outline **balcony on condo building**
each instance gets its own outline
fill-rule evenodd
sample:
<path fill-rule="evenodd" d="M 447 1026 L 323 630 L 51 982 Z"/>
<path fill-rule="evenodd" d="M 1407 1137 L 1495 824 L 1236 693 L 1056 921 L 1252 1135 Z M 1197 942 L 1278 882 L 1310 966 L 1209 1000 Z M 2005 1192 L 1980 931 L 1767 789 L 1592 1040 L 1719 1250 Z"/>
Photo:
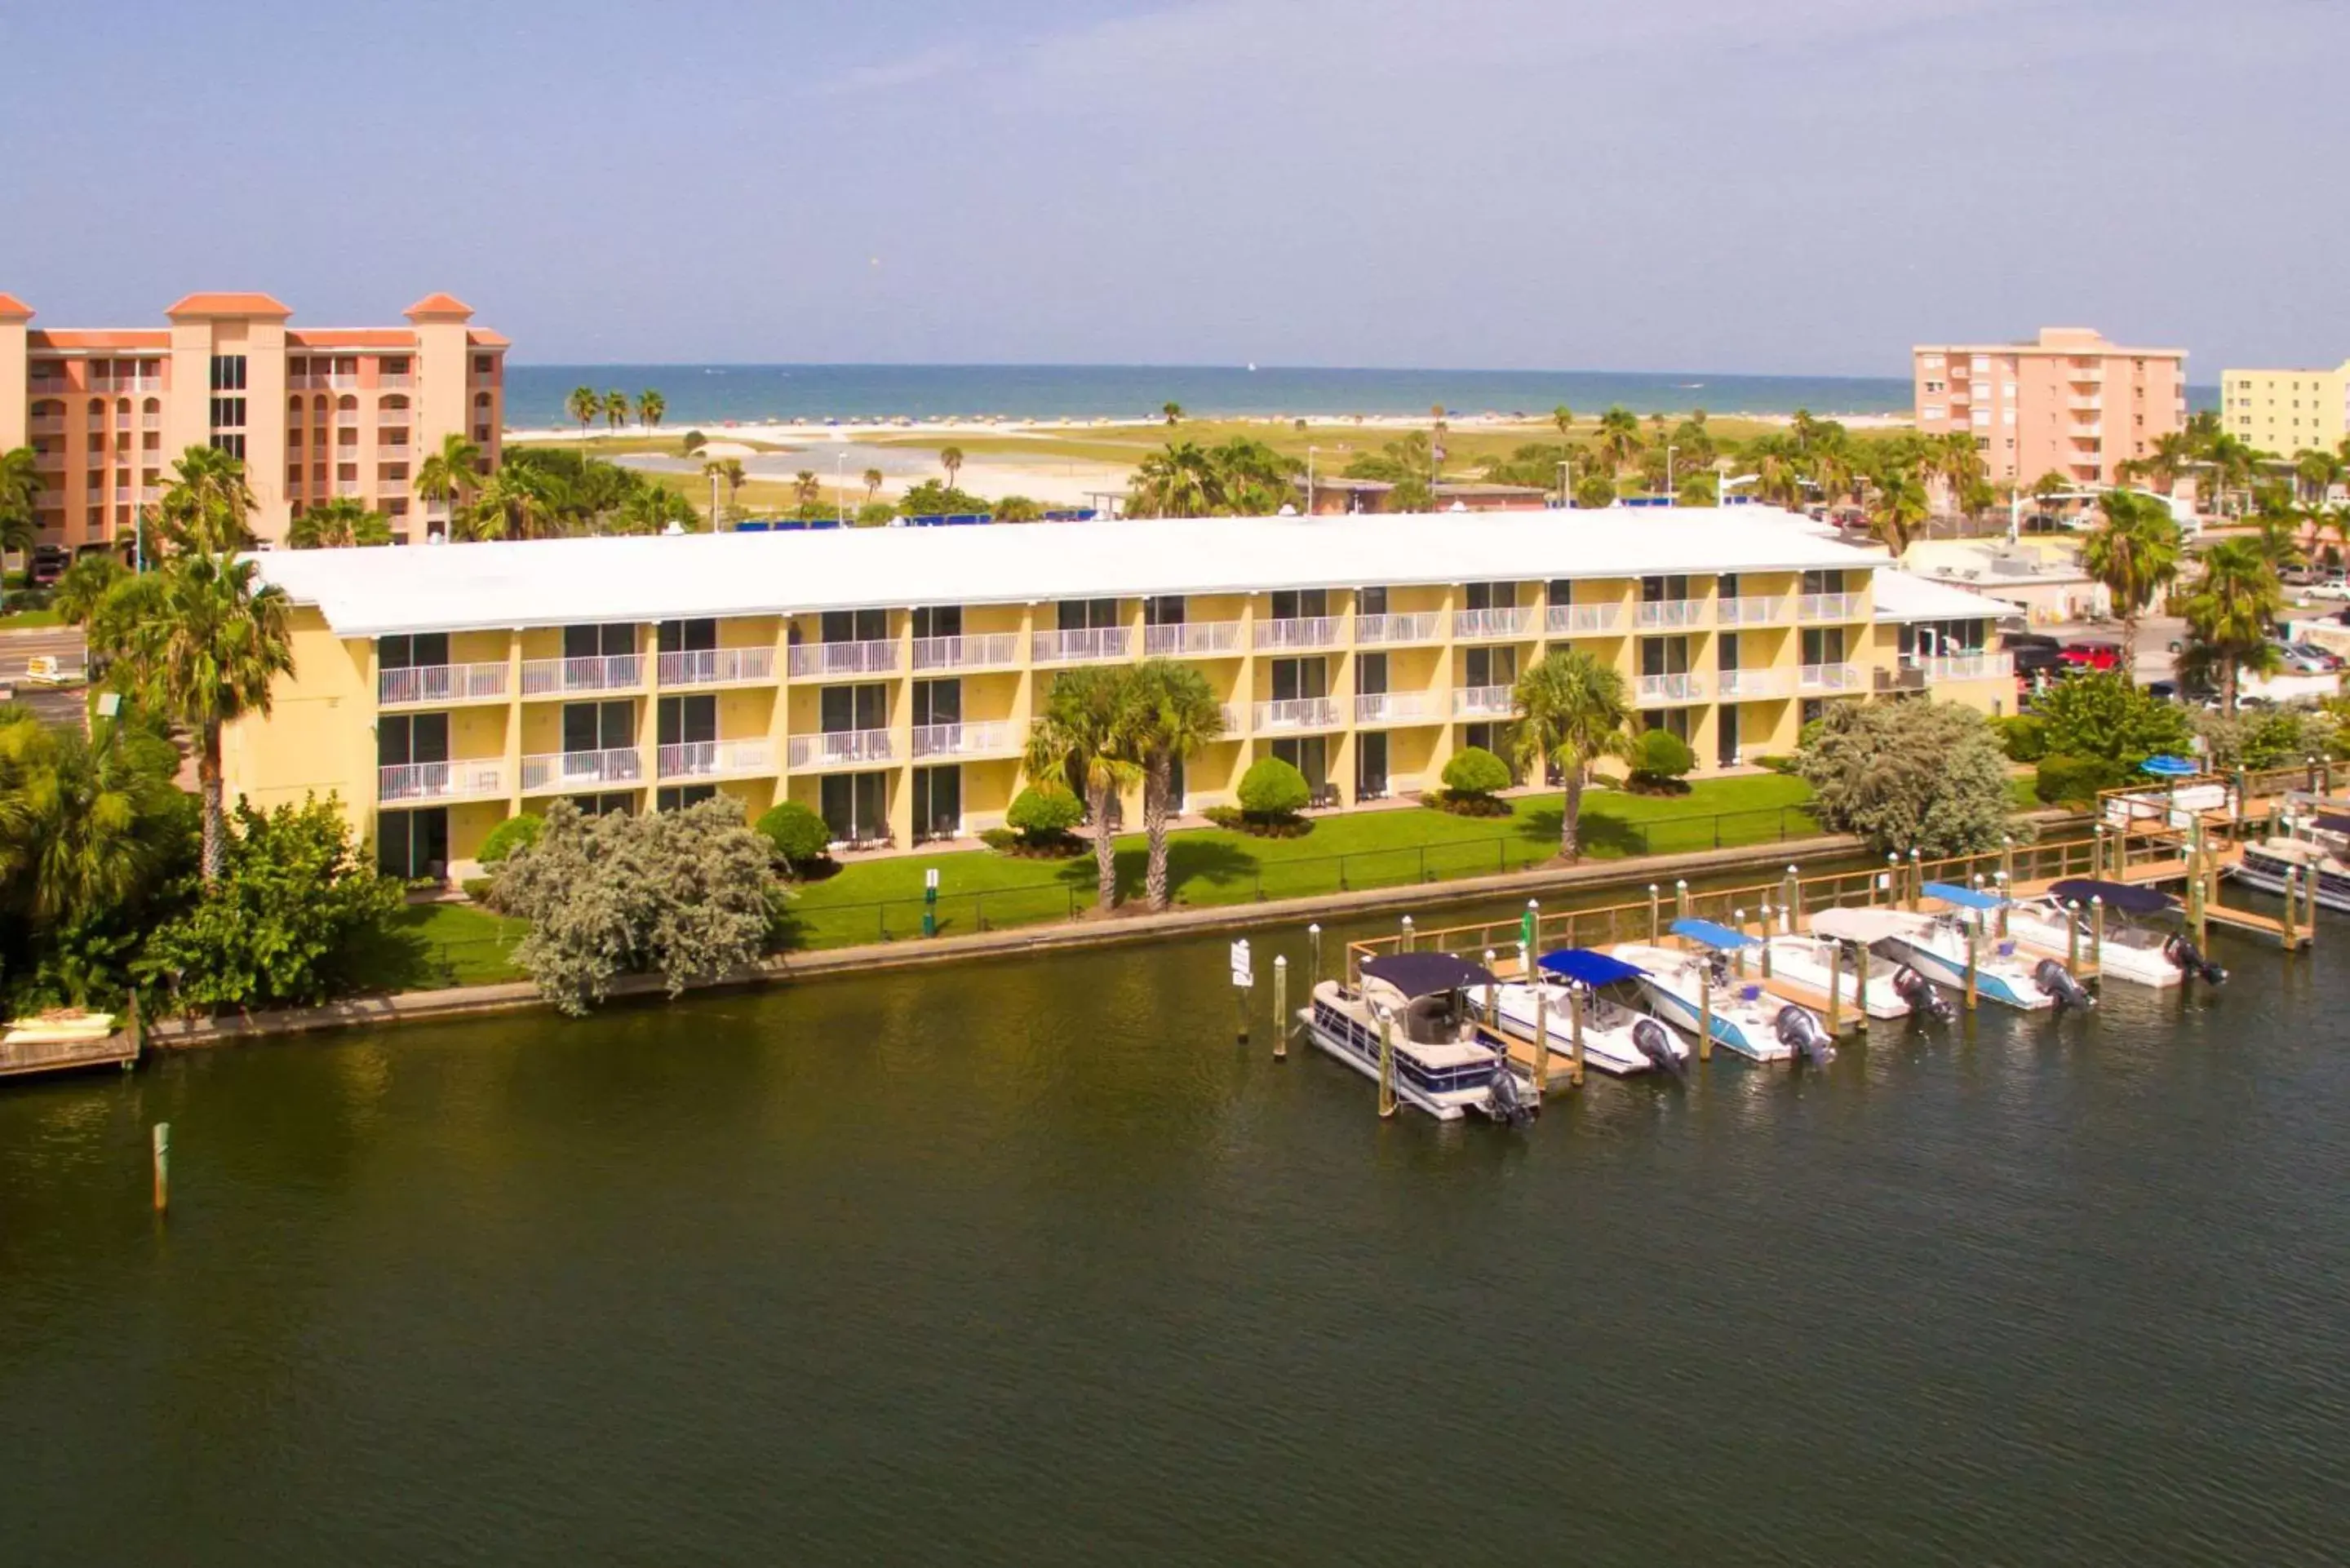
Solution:
<path fill-rule="evenodd" d="M 1785 696 L 1787 691 L 1785 677 L 1774 670 L 1725 670 L 1716 672 L 1716 689 L 1719 699 L 1723 701 L 1756 700 Z"/>
<path fill-rule="evenodd" d="M 1798 689 L 1806 693 L 1832 693 L 1864 690 L 1868 684 L 1868 672 L 1856 663 L 1842 662 L 1804 665 L 1799 669 Z"/>
<path fill-rule="evenodd" d="M 485 759 L 414 763 L 382 766 L 379 770 L 378 803 L 384 805 L 448 802 L 505 797 L 508 790 L 503 760 Z"/>
<path fill-rule="evenodd" d="M 1800 620 L 1810 622 L 1836 622 L 1853 620 L 1860 614 L 1862 596 L 1852 592 L 1808 593 L 1797 597 L 1797 614 Z"/>
<path fill-rule="evenodd" d="M 1642 629 L 1671 628 L 1692 627 L 1701 624 L 1705 617 L 1707 600 L 1693 598 L 1643 600 L 1636 607 L 1634 626 Z"/>
<path fill-rule="evenodd" d="M 1555 604 L 1545 608 L 1544 624 L 1545 631 L 1553 635 L 1576 635 L 1606 632 L 1614 630 L 1621 618 L 1622 605 L 1612 602 Z"/>
<path fill-rule="evenodd" d="M 895 760 L 890 730 L 876 729 L 834 731 L 790 736 L 788 746 L 788 763 L 791 771 L 825 771 L 865 767 L 888 763 Z"/>
<path fill-rule="evenodd" d="M 899 643 L 894 639 L 804 643 L 789 647 L 788 673 L 795 678 L 846 677 L 895 672 L 899 666 Z"/>
<path fill-rule="evenodd" d="M 645 659 L 638 653 L 525 660 L 522 667 L 522 694 L 525 698 L 568 693 L 635 690 L 643 684 Z"/>
<path fill-rule="evenodd" d="M 660 780 L 773 775 L 774 772 L 774 743 L 764 737 L 733 740 L 712 740 L 661 745 L 656 750 L 656 772 Z"/>
<path fill-rule="evenodd" d="M 1920 671 L 1928 684 L 1991 679 L 2012 679 L 2014 670 L 2012 653 L 1984 650 L 1942 655 L 1901 655 L 1901 667 Z"/>
<path fill-rule="evenodd" d="M 1785 614 L 1787 601 L 1784 596 L 1761 595 L 1721 598 L 1716 605 L 1716 622 L 1724 628 L 1766 625 L 1778 623 Z"/>
<path fill-rule="evenodd" d="M 1507 718 L 1514 716 L 1513 688 L 1509 685 L 1484 685 L 1455 688 L 1452 694 L 1451 712 L 1455 718 Z"/>
<path fill-rule="evenodd" d="M 1702 676 L 1692 672 L 1640 675 L 1635 680 L 1635 703 L 1644 706 L 1666 705 L 1700 701 L 1705 698 L 1705 683 Z"/>
<path fill-rule="evenodd" d="M 1254 704 L 1253 729 L 1257 732 L 1311 732 L 1342 727 L 1338 700 L 1327 696 L 1263 701 Z"/>
<path fill-rule="evenodd" d="M 914 760 L 953 757 L 1006 757 L 1017 754 L 1022 749 L 1020 733 L 1009 721 L 982 721 L 916 725 L 911 733 L 911 754 Z"/>
<path fill-rule="evenodd" d="M 1242 645 L 1242 622 L 1228 620 L 1211 622 L 1150 625 L 1144 628 L 1144 649 L 1147 657 L 1209 657 L 1238 653 Z"/>
<path fill-rule="evenodd" d="M 525 794 L 565 792 L 606 785 L 639 784 L 643 776 L 642 753 L 633 746 L 596 750 L 572 751 L 524 756 L 521 765 L 521 787 Z"/>
<path fill-rule="evenodd" d="M 1453 636 L 1456 640 L 1474 641 L 1510 639 L 1529 634 L 1538 613 L 1533 607 L 1508 607 L 1462 609 L 1453 613 Z"/>
<path fill-rule="evenodd" d="M 1253 628 L 1253 646 L 1258 649 L 1329 649 L 1339 645 L 1345 635 L 1344 617 L 1326 615 L 1257 621 Z"/>
<path fill-rule="evenodd" d="M 666 651 L 657 655 L 656 681 L 662 688 L 715 687 L 770 683 L 774 678 L 774 650 L 772 647 Z"/>
<path fill-rule="evenodd" d="M 1438 716 L 1435 700 L 1426 691 L 1360 693 L 1354 700 L 1355 723 L 1365 726 L 1380 726 L 1433 722 Z"/>
<path fill-rule="evenodd" d="M 912 642 L 912 669 L 917 671 L 1002 669 L 1017 665 L 1019 655 L 1019 636 L 1015 632 L 919 638 Z"/>
<path fill-rule="evenodd" d="M 1391 646 L 1429 642 L 1438 638 L 1440 618 L 1438 611 L 1415 612 L 1357 616 L 1355 622 L 1355 640 L 1357 646 Z"/>
<path fill-rule="evenodd" d="M 1128 658 L 1131 641 L 1130 628 L 1124 627 L 1094 628 L 1035 632 L 1032 636 L 1031 658 L 1035 664 L 1123 661 Z"/>
<path fill-rule="evenodd" d="M 445 705 L 505 700 L 509 686 L 509 666 L 504 660 L 380 669 L 379 675 L 379 706 L 389 707 L 424 704 Z"/>

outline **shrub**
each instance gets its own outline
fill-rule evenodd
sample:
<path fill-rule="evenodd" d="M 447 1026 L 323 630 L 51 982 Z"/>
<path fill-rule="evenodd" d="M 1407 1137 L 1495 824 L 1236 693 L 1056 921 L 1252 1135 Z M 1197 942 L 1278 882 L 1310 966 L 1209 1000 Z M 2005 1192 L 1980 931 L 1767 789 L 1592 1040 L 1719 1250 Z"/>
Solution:
<path fill-rule="evenodd" d="M 1230 831 L 1243 830 L 1247 825 L 1245 815 L 1238 806 L 1223 805 L 1208 806 L 1201 814 L 1211 826 Z"/>
<path fill-rule="evenodd" d="M 1065 838 L 1083 821 L 1085 805 L 1067 789 L 1051 785 L 1041 787 L 1032 785 L 1022 790 L 1006 812 L 1006 825 L 1030 844 Z"/>
<path fill-rule="evenodd" d="M 1441 780 L 1448 793 L 1454 796 L 1490 797 L 1511 785 L 1511 775 L 1507 765 L 1491 751 L 1471 745 L 1455 753 L 1442 770 Z"/>
<path fill-rule="evenodd" d="M 1236 793 L 1242 811 L 1255 824 L 1285 822 L 1300 814 L 1311 801 L 1311 791 L 1302 773 L 1294 765 L 1275 756 L 1266 756 L 1249 767 L 1241 780 Z"/>
<path fill-rule="evenodd" d="M 523 813 L 504 820 L 494 826 L 486 837 L 476 857 L 483 866 L 494 866 L 503 862 L 517 850 L 527 848 L 537 841 L 544 825 L 543 817 L 534 813 Z"/>
<path fill-rule="evenodd" d="M 698 452 L 706 443 L 706 437 L 702 431 L 697 429 L 686 431 L 681 439 L 680 449 L 682 455 L 690 457 Z"/>
<path fill-rule="evenodd" d="M 489 906 L 492 900 L 496 880 L 489 876 L 463 879 L 459 888 L 469 900 L 485 907 Z"/>
<path fill-rule="evenodd" d="M 1008 495 L 998 501 L 993 510 L 994 521 L 1000 524 L 1030 523 L 1040 520 L 1043 514 L 1043 507 L 1032 498 L 1017 495 Z"/>
<path fill-rule="evenodd" d="M 897 508 L 889 503 L 875 501 L 862 504 L 854 514 L 854 524 L 859 527 L 889 526 L 898 515 Z"/>
<path fill-rule="evenodd" d="M 2022 714 L 1992 721 L 2001 737 L 2004 753 L 2011 761 L 2021 763 L 2037 763 L 2047 754 L 2047 737 L 2045 722 L 2035 714 Z"/>
<path fill-rule="evenodd" d="M 775 859 L 790 874 L 799 877 L 828 857 L 830 830 L 817 813 L 799 802 L 785 801 L 774 806 L 761 815 L 754 829 L 768 843 Z"/>
<path fill-rule="evenodd" d="M 988 848 L 1001 852 L 1010 852 L 1021 845 L 1020 836 L 1008 826 L 983 829 L 979 836 L 981 842 Z"/>
<path fill-rule="evenodd" d="M 2120 764 L 2126 773 L 2151 755 L 2185 753 L 2192 740 L 2192 726 L 2184 708 L 2152 696 L 2120 671 L 2084 672 L 2059 682 L 2039 695 L 2034 711 L 2044 725 L 2045 756 L 2097 758 Z"/>
<path fill-rule="evenodd" d="M 1792 775 L 1797 773 L 1799 759 L 1792 754 L 1763 754 L 1753 759 L 1756 765 L 1774 774 Z"/>
<path fill-rule="evenodd" d="M 1799 774 L 1814 789 L 1813 815 L 1827 830 L 1859 835 L 1878 853 L 1918 850 L 1932 857 L 1995 848 L 2014 828 L 2005 759 L 1988 719 L 1972 710 L 1942 702 L 1838 704 L 1799 755 Z"/>
<path fill-rule="evenodd" d="M 2039 763 L 2034 788 L 2035 796 L 2046 805 L 2092 805 L 2100 791 L 2119 787 L 2126 781 L 2119 764 L 2104 758 L 2051 754 Z"/>
<path fill-rule="evenodd" d="M 1630 749 L 1627 785 L 1635 794 L 1672 794 L 1687 793 L 1686 776 L 1695 766 L 1695 754 L 1687 742 L 1667 729 L 1648 729 L 1636 737 Z"/>

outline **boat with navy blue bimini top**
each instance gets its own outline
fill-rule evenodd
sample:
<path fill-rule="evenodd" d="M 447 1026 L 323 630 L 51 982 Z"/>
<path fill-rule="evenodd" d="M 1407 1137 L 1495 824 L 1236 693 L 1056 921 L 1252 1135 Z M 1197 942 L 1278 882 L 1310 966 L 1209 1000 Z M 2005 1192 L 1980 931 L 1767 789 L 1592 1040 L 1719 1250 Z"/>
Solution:
<path fill-rule="evenodd" d="M 1298 1015 L 1318 1049 L 1378 1082 L 1381 1077 L 1383 1024 L 1392 1086 L 1399 1100 L 1441 1120 L 1455 1120 L 1471 1111 L 1517 1126 L 1539 1114 L 1540 1103 L 1530 1076 L 1511 1063 L 1505 1043 L 1477 1025 L 1466 997 L 1499 981 L 1482 965 L 1442 952 L 1398 952 L 1363 961 L 1359 986 L 1351 991 L 1336 980 L 1316 984 L 1310 1006 Z"/>
<path fill-rule="evenodd" d="M 1685 1070 L 1689 1045 L 1650 1013 L 1630 1003 L 1645 971 L 1611 955 L 1586 949 L 1564 949 L 1543 954 L 1536 961 L 1537 975 L 1531 982 L 1501 984 L 1493 991 L 1495 1021 L 1504 1033 L 1530 1043 L 1535 1039 L 1538 1015 L 1547 1048 L 1553 1054 L 1572 1059 L 1575 1042 L 1575 998 L 1581 995 L 1581 1044 L 1586 1064 L 1614 1075 L 1631 1075 L 1659 1068 L 1679 1076 Z M 1482 1014 L 1483 994 L 1471 992 L 1468 1000 Z"/>
<path fill-rule="evenodd" d="M 2092 878 L 2069 878 L 2054 882 L 2041 897 L 2015 901 L 2009 909 L 2009 933 L 2022 942 L 2053 953 L 2090 950 L 2094 941 L 2099 975 L 2158 988 L 2176 986 L 2191 978 L 2220 985 L 2227 979 L 2225 969 L 2207 958 L 2176 922 L 2182 911 L 2178 900 L 2158 888 Z M 2101 942 L 2096 940 L 2092 901 L 2100 902 L 2107 914 Z M 1928 884 L 1926 893 L 1933 896 L 1936 884 Z"/>
<path fill-rule="evenodd" d="M 1835 1060 L 1835 1045 L 1817 1015 L 1803 1006 L 1771 995 L 1763 984 L 1733 972 L 1732 955 L 1752 950 L 1759 960 L 1758 940 L 1709 920 L 1683 919 L 1673 921 L 1669 929 L 1699 950 L 1687 952 L 1643 943 L 1619 944 L 1611 950 L 1613 956 L 1645 971 L 1640 985 L 1659 1014 L 1692 1035 L 1700 1033 L 1701 1013 L 1710 1015 L 1710 1034 L 1713 1042 L 1757 1062 L 1803 1061 L 1820 1065 Z"/>

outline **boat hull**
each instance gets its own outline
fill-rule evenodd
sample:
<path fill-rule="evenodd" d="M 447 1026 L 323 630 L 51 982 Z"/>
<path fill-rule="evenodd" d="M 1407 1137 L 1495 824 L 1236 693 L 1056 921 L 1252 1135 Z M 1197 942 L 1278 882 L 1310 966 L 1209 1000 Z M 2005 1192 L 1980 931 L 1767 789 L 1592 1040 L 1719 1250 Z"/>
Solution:
<path fill-rule="evenodd" d="M 1976 982 L 1979 996 L 2023 1011 L 2047 1010 L 2054 1005 L 2054 999 L 2040 989 L 2028 974 L 2012 971 L 2002 962 L 1979 961 Z M 1886 943 L 1897 950 L 1903 961 L 1933 981 L 1963 993 L 1966 982 L 1966 965 L 1962 957 L 1954 959 L 1924 943 L 1907 937 L 1888 937 Z"/>
<path fill-rule="evenodd" d="M 2258 848 L 2248 846 L 2238 863 L 2227 868 L 2226 874 L 2233 880 L 2263 892 L 2282 896 L 2286 870 L 2298 867 L 2296 863 L 2263 855 Z M 2350 877 L 2320 868 L 2316 897 L 2319 906 L 2335 912 L 2350 914 Z"/>

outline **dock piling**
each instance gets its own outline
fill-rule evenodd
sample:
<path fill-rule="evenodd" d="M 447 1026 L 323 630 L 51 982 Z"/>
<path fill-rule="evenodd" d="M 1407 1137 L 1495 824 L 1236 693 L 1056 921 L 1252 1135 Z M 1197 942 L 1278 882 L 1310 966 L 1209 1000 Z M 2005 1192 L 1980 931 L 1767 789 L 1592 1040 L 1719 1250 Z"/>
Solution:
<path fill-rule="evenodd" d="M 2091 919 L 2091 964 L 2093 971 L 2102 979 L 2102 961 L 2105 941 L 2106 912 L 2105 902 L 2100 895 L 2092 897 L 2090 901 Z"/>
<path fill-rule="evenodd" d="M 1482 960 L 1488 977 L 1484 989 L 1484 1013 L 1487 1023 L 1498 1038 L 1503 1033 L 1498 1010 L 1497 981 L 1492 972 L 1498 956 L 1495 950 L 1489 947 L 1483 950 Z M 1531 984 L 1531 975 L 1526 978 Z"/>
<path fill-rule="evenodd" d="M 1379 1013 L 1379 1040 L 1380 1045 L 1378 1114 L 1381 1119 L 1391 1119 L 1396 1113 L 1397 1103 L 1393 1084 L 1392 1018 L 1383 1011 Z"/>
<path fill-rule="evenodd" d="M 158 1121 L 151 1130 L 151 1154 L 154 1210 L 159 1213 L 166 1211 L 169 1206 L 170 1123 Z"/>
<path fill-rule="evenodd" d="M 1399 928 L 1399 951 L 1408 953 L 1413 950 L 1414 929 L 1413 918 L 1408 913 L 1401 917 Z"/>
<path fill-rule="evenodd" d="M 1787 867 L 1783 879 L 1783 888 L 1780 905 L 1787 923 L 1787 929 L 1792 935 L 1798 930 L 1802 912 L 1801 884 L 1797 867 L 1791 864 Z"/>
<path fill-rule="evenodd" d="M 1287 961 L 1285 956 L 1276 955 L 1274 965 L 1274 994 L 1275 1031 L 1274 1054 L 1276 1060 L 1285 1059 L 1287 1040 L 1291 1026 L 1287 1006 Z"/>
<path fill-rule="evenodd" d="M 2002 840 L 1999 882 L 2003 888 L 2013 882 L 2013 861 L 2014 841 L 2012 836 L 2003 835 Z"/>
<path fill-rule="evenodd" d="M 2205 908 L 2206 898 L 2206 884 L 2202 875 L 2195 874 L 2189 877 L 2187 904 L 2189 926 L 2194 941 L 2199 950 L 2204 948 L 2207 936 Z"/>
<path fill-rule="evenodd" d="M 1982 919 L 1981 910 L 1970 911 L 1966 926 L 1967 944 L 1963 1007 L 1969 1013 L 1976 1011 L 1979 1002 L 1981 948 L 1982 933 Z"/>
<path fill-rule="evenodd" d="M 2077 980 L 2081 974 L 2080 959 L 2080 909 L 2076 901 L 2067 901 L 2064 906 L 2067 926 L 2067 947 L 2066 968 L 2068 973 Z"/>
<path fill-rule="evenodd" d="M 2284 874 L 2282 884 L 2282 909 L 2281 931 L 2282 940 L 2286 950 L 2291 951 L 2297 946 L 2294 933 L 2296 882 L 2300 868 L 2289 866 Z"/>
<path fill-rule="evenodd" d="M 1741 946 L 1733 950 L 1732 960 L 1734 975 L 1741 980 L 1744 979 L 1746 961 L 1744 946 Z M 1741 908 L 1732 909 L 1731 929 L 1743 935 L 1745 910 Z"/>
<path fill-rule="evenodd" d="M 1762 979 L 1767 981 L 1773 978 L 1773 950 L 1769 941 L 1773 931 L 1773 906 L 1766 902 L 1762 905 L 1760 924 L 1762 941 L 1760 955 L 1760 971 Z"/>
<path fill-rule="evenodd" d="M 1701 1063 L 1711 1061 L 1712 1010 L 1710 965 L 1700 962 L 1698 967 L 1699 996 L 1699 1056 Z"/>
<path fill-rule="evenodd" d="M 1677 879 L 1675 894 L 1675 919 L 1688 919 L 1691 912 L 1689 887 L 1686 879 Z"/>
<path fill-rule="evenodd" d="M 1829 944 L 1826 1027 L 1832 1039 L 1841 1033 L 1840 992 L 1843 947 L 1842 941 L 1831 940 Z"/>
<path fill-rule="evenodd" d="M 1924 874 L 1921 850 L 1913 846 L 1909 853 L 1909 891 L 1911 911 L 1917 911 L 1923 898 Z"/>
<path fill-rule="evenodd" d="M 1547 1090 L 1546 1059 L 1548 1054 L 1547 1033 L 1547 988 L 1538 985 L 1534 988 L 1534 1081 L 1538 1100 Z"/>
<path fill-rule="evenodd" d="M 1307 983 L 1310 995 L 1313 987 L 1318 983 L 1322 967 L 1322 929 L 1318 923 L 1310 923 L 1307 929 L 1309 950 L 1309 978 Z"/>
<path fill-rule="evenodd" d="M 1570 985 L 1568 989 L 1570 1013 L 1571 1065 L 1570 1083 L 1578 1089 L 1583 1085 L 1585 1064 L 1583 1031 L 1584 1023 L 1584 1007 L 1582 989 Z"/>
<path fill-rule="evenodd" d="M 1659 943 L 1661 936 L 1661 926 L 1659 902 L 1660 891 L 1659 885 L 1652 883 L 1648 887 L 1648 940 L 1651 946 Z"/>

